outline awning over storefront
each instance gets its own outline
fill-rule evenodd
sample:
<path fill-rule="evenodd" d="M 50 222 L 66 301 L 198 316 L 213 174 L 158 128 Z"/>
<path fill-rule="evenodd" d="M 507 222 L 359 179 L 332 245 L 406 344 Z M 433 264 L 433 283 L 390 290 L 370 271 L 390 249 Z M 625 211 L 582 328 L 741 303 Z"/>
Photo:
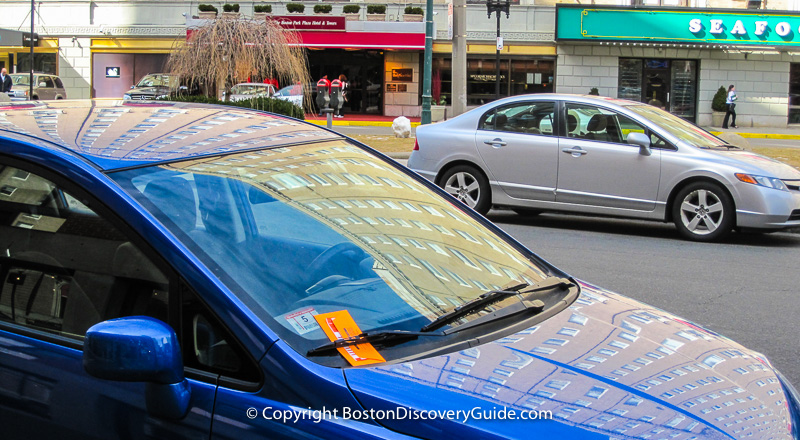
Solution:
<path fill-rule="evenodd" d="M 31 34 L 28 32 L 24 32 L 6 29 L 0 29 L 0 47 L 30 47 L 31 41 Z M 34 47 L 39 45 L 39 34 L 33 34 Z"/>
<path fill-rule="evenodd" d="M 347 22 L 346 26 L 342 17 L 332 17 L 326 25 L 317 25 L 305 27 L 294 26 L 301 39 L 301 46 L 311 48 L 365 49 L 406 50 L 425 50 L 425 40 L 424 23 L 418 23 L 370 22 L 368 27 L 364 26 L 365 22 L 354 24 Z M 203 21 L 194 19 L 187 20 L 187 40 L 191 35 L 194 27 L 199 26 Z M 322 20 L 313 16 L 306 16 L 311 20 Z M 413 32 L 408 28 L 419 28 L 419 32 Z M 335 20 L 339 18 L 343 20 Z"/>
<path fill-rule="evenodd" d="M 425 46 L 425 34 L 409 33 L 387 33 L 365 32 L 299 32 L 304 47 L 370 49 L 411 49 L 424 50 Z"/>

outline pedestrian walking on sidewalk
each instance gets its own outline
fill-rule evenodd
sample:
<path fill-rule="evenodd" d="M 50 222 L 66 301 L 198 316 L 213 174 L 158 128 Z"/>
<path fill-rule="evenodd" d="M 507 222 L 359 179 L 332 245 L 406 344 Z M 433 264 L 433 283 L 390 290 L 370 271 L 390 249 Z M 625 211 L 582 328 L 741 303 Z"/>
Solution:
<path fill-rule="evenodd" d="M 344 117 L 343 113 L 344 103 L 347 103 L 349 100 L 349 91 L 350 87 L 346 75 L 340 73 L 339 80 L 341 85 L 340 98 L 344 101 L 338 109 L 338 114 L 333 115 L 338 118 L 342 118 Z"/>
<path fill-rule="evenodd" d="M 11 89 L 13 84 L 12 80 L 10 76 L 8 76 L 6 68 L 2 68 L 0 71 L 0 92 L 9 92 Z"/>
<path fill-rule="evenodd" d="M 730 117 L 730 127 L 735 128 L 739 128 L 736 124 L 736 111 L 735 113 L 736 102 L 735 102 L 738 98 L 736 94 L 734 85 L 729 85 L 728 92 L 726 100 L 727 110 L 723 121 L 722 128 L 727 129 L 729 125 L 728 124 Z"/>

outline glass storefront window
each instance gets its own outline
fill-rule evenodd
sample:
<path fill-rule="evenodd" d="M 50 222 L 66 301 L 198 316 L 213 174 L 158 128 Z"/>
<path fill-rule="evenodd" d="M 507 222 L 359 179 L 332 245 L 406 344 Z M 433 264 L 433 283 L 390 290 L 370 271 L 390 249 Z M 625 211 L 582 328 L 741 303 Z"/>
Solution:
<path fill-rule="evenodd" d="M 537 58 L 525 57 L 511 58 L 506 57 L 500 59 L 500 97 L 531 93 L 551 93 L 554 89 L 555 60 L 547 58 Z M 496 99 L 496 59 L 492 56 L 486 57 L 469 57 L 467 61 L 467 105 L 481 105 Z M 437 81 L 439 82 L 440 94 L 445 97 L 447 104 L 451 104 L 452 90 L 452 63 L 450 57 L 434 57 L 433 64 L 433 76 L 432 93 L 435 97 L 437 93 Z"/>
<path fill-rule="evenodd" d="M 57 70 L 56 57 L 56 53 L 35 53 L 33 67 L 34 72 L 53 74 L 58 74 Z M 23 73 L 30 71 L 30 54 L 21 52 L 16 54 L 17 60 L 17 72 Z"/>

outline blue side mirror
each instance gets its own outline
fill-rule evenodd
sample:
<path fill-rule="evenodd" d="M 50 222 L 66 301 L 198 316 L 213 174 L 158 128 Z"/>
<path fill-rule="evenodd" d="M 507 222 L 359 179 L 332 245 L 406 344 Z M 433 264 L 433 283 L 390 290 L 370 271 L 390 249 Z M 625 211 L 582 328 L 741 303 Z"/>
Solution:
<path fill-rule="evenodd" d="M 154 318 L 140 316 L 114 319 L 96 324 L 87 331 L 84 344 L 83 357 L 83 366 L 88 374 L 101 379 L 131 382 L 147 382 L 146 392 L 147 411 L 154 415 L 173 419 L 182 418 L 188 410 L 191 394 L 189 384 L 184 378 L 180 347 L 175 333 L 170 326 Z"/>

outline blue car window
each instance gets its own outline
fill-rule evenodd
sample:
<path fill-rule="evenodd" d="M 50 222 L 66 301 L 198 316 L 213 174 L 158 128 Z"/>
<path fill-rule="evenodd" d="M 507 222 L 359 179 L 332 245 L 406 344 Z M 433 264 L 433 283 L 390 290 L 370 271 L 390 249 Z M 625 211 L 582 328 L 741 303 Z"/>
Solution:
<path fill-rule="evenodd" d="M 4 251 L 0 258 L 0 320 L 35 330 L 81 340 L 87 328 L 101 321 L 126 315 L 147 315 L 167 321 L 169 283 L 163 273 L 113 225 L 81 202 L 63 191 L 47 179 L 18 168 L 0 165 L 0 235 Z"/>
<path fill-rule="evenodd" d="M 428 190 L 418 181 L 380 159 L 341 140 L 191 160 L 112 173 L 112 177 L 160 221 L 264 321 L 301 353 L 328 340 L 314 319 L 314 315 L 347 309 L 362 331 L 417 330 L 441 314 L 488 291 L 522 283 L 535 284 L 547 275 L 528 257 L 461 211 L 460 207 Z M 451 325 L 470 321 L 471 316 Z"/>

